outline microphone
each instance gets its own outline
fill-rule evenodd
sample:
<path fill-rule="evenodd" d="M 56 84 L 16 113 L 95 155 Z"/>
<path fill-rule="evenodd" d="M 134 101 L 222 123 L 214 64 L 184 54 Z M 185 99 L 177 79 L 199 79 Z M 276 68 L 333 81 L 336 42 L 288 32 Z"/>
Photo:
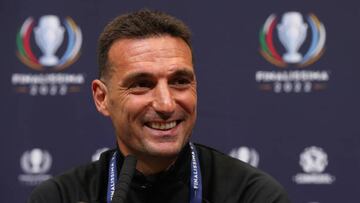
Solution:
<path fill-rule="evenodd" d="M 135 156 L 133 155 L 129 155 L 125 157 L 119 176 L 119 178 L 116 185 L 114 194 L 111 203 L 124 203 L 126 199 L 130 184 L 132 180 L 136 167 L 137 160 Z"/>

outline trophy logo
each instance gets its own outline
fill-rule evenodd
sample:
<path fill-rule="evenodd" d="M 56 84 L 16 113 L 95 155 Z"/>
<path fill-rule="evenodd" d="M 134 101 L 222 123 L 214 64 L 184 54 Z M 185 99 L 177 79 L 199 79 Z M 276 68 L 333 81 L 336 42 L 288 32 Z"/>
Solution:
<path fill-rule="evenodd" d="M 280 23 L 278 18 L 275 14 L 272 14 L 268 17 L 260 31 L 259 39 L 260 41 L 260 53 L 266 60 L 274 65 L 282 68 L 286 67 L 290 64 L 294 64 L 300 67 L 305 67 L 310 65 L 319 60 L 323 53 L 326 39 L 326 33 L 324 25 L 320 21 L 314 14 L 309 14 L 305 21 L 301 13 L 294 11 L 283 13 Z M 274 39 L 274 30 L 277 30 L 279 44 Z M 306 52 L 300 54 L 300 48 L 303 47 L 308 47 Z M 278 51 L 281 46 L 285 48 L 285 53 L 282 54 Z M 312 38 L 309 40 L 306 38 Z"/>
<path fill-rule="evenodd" d="M 37 44 L 43 53 L 43 56 L 40 57 L 40 63 L 46 66 L 53 66 L 57 64 L 59 60 L 57 56 L 55 56 L 55 54 L 61 44 L 62 44 L 64 36 L 64 29 L 60 24 L 59 18 L 57 16 L 51 15 L 41 16 L 38 27 L 35 27 L 34 31 L 35 33 L 35 39 Z"/>
<path fill-rule="evenodd" d="M 233 149 L 230 151 L 229 155 L 234 158 L 238 159 L 253 166 L 253 167 L 257 167 L 259 164 L 259 155 L 257 151 L 255 149 L 244 146 L 241 146 L 241 147 Z"/>
<path fill-rule="evenodd" d="M 80 29 L 71 17 L 67 17 L 61 22 L 59 17 L 52 15 L 45 15 L 40 17 L 37 26 L 33 17 L 27 18 L 17 34 L 16 40 L 17 48 L 17 56 L 27 66 L 35 70 L 42 71 L 50 67 L 58 71 L 65 69 L 72 64 L 79 58 L 82 41 L 82 34 Z M 41 51 L 41 53 L 35 53 L 31 42 L 34 41 Z M 57 52 L 63 52 L 60 57 Z M 64 47 L 61 49 L 66 51 L 59 51 L 61 47 Z M 32 32 L 35 35 L 32 37 Z M 67 45 L 66 49 L 64 45 Z"/>
<path fill-rule="evenodd" d="M 20 174 L 19 173 L 18 180 L 21 182 L 27 185 L 35 186 L 48 179 L 52 177 L 52 175 L 46 173 L 50 170 L 52 163 L 52 158 L 49 152 L 38 148 L 34 148 L 34 149 L 26 151 L 25 151 L 21 157 L 20 162 L 21 167 L 24 173 Z"/>
<path fill-rule="evenodd" d="M 97 159 L 98 161 L 102 153 L 110 149 L 106 147 L 104 147 L 102 148 L 97 149 L 95 153 L 93 154 L 91 159 L 93 163 L 94 162 L 97 161 Z"/>
<path fill-rule="evenodd" d="M 46 173 L 50 168 L 52 163 L 52 159 L 50 155 L 47 151 L 36 148 L 30 151 L 26 151 L 21 158 L 21 164 L 22 168 L 26 173 L 35 174 Z"/>
<path fill-rule="evenodd" d="M 70 93 L 77 93 L 81 91 L 82 86 L 85 82 L 86 75 L 83 73 L 62 72 L 67 68 L 77 61 L 80 55 L 80 51 L 82 44 L 82 33 L 80 29 L 73 19 L 69 17 L 63 19 L 55 15 L 44 15 L 36 19 L 32 17 L 27 18 L 17 33 L 16 38 L 16 54 L 19 60 L 25 65 L 33 70 L 40 72 L 36 73 L 28 71 L 24 73 L 17 72 L 12 74 L 11 79 L 11 83 L 14 88 L 14 91 L 20 94 L 27 94 L 31 96 L 64 96 Z M 34 171 L 40 170 L 41 166 L 36 164 L 39 159 L 34 158 L 41 154 L 35 152 L 31 159 L 30 165 Z M 22 180 L 26 180 L 27 176 L 21 176 Z M 36 168 L 38 165 L 40 168 Z"/>
<path fill-rule="evenodd" d="M 266 20 L 260 31 L 259 36 L 260 47 L 259 51 L 265 60 L 280 69 L 277 70 L 258 70 L 255 74 L 255 81 L 257 82 L 259 90 L 266 92 L 272 92 L 277 94 L 300 93 L 310 93 L 320 91 L 327 89 L 327 83 L 330 79 L 331 72 L 327 70 L 321 70 L 318 68 L 315 70 L 306 70 L 305 67 L 309 67 L 320 59 L 325 51 L 326 32 L 323 23 L 313 14 L 304 15 L 295 11 L 286 12 L 280 17 L 272 13 Z M 292 69 L 284 69 L 290 67 Z"/>
<path fill-rule="evenodd" d="M 303 43 L 306 37 L 307 25 L 303 22 L 301 13 L 295 12 L 288 12 L 283 15 L 281 24 L 277 25 L 278 31 L 278 35 L 281 42 L 286 49 L 287 51 L 283 56 L 284 61 L 290 63 L 296 63 L 301 61 L 302 57 L 302 56 L 298 51 L 300 47 Z"/>

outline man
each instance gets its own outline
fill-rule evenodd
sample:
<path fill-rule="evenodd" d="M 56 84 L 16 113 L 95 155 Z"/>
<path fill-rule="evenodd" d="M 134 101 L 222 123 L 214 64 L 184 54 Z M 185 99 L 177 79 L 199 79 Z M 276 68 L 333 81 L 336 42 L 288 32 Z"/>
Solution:
<path fill-rule="evenodd" d="M 114 173 L 119 173 L 125 156 L 134 155 L 137 159 L 136 170 L 127 195 L 127 202 L 147 202 L 151 203 L 194 202 L 228 203 L 237 202 L 268 203 L 285 203 L 289 202 L 285 193 L 280 185 L 269 176 L 242 162 L 229 157 L 217 151 L 204 146 L 190 143 L 189 139 L 196 119 L 196 106 L 197 102 L 196 81 L 193 65 L 193 55 L 190 42 L 190 32 L 184 23 L 164 13 L 146 10 L 142 10 L 137 12 L 117 17 L 107 25 L 99 39 L 98 58 L 100 69 L 100 77 L 92 82 L 93 97 L 98 111 L 102 114 L 111 118 L 116 134 L 117 148 L 103 153 L 99 161 L 75 169 L 40 185 L 32 194 L 29 202 L 110 202 L 114 193 L 113 186 L 120 183 L 114 182 Z"/>

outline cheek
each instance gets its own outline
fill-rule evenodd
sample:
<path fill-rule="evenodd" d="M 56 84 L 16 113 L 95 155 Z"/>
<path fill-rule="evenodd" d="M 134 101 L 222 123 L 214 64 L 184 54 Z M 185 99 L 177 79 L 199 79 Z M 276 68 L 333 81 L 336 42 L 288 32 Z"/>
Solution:
<path fill-rule="evenodd" d="M 146 109 L 149 104 L 151 103 L 149 97 L 145 95 L 128 95 L 128 97 L 124 100 L 123 105 L 123 109 L 124 113 L 126 113 L 129 118 L 127 119 L 135 119 L 142 115 Z"/>
<path fill-rule="evenodd" d="M 109 104 L 111 112 L 116 113 L 116 114 L 120 112 L 118 111 L 122 111 L 123 107 L 126 105 L 127 99 L 125 94 L 123 93 L 121 93 L 117 95 L 110 95 L 109 100 Z"/>
<path fill-rule="evenodd" d="M 178 99 L 179 103 L 184 109 L 187 113 L 191 114 L 195 114 L 196 112 L 197 101 L 197 97 L 196 92 L 191 91 L 190 93 L 190 91 L 179 95 L 178 94 Z"/>
<path fill-rule="evenodd" d="M 128 116 L 129 112 L 129 107 L 128 105 L 132 103 L 130 102 L 129 101 L 129 95 L 125 92 L 127 91 L 117 91 L 117 92 L 110 94 L 109 101 L 109 108 L 112 119 L 113 120 L 117 122 L 124 122 Z"/>

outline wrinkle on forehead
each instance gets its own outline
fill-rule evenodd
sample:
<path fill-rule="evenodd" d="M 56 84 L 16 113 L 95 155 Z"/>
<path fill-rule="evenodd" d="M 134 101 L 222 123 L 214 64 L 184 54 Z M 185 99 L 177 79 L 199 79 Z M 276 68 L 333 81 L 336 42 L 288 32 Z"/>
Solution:
<path fill-rule="evenodd" d="M 168 60 L 172 58 L 181 58 L 192 63 L 191 52 L 190 48 L 188 46 L 181 38 L 177 38 L 169 36 L 161 36 L 159 37 L 154 37 L 142 39 L 122 39 L 114 43 L 111 48 L 109 52 L 109 60 L 111 65 L 116 67 L 124 65 L 131 63 L 142 62 L 155 62 L 163 60 Z M 176 43 L 169 43 L 174 42 Z"/>

